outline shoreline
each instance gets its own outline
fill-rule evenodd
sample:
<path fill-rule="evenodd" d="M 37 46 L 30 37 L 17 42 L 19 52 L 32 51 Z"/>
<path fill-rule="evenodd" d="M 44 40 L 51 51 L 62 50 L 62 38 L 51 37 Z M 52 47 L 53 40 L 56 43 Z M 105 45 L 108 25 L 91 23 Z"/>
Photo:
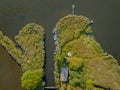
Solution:
<path fill-rule="evenodd" d="M 14 56 L 12 56 L 6 48 L 0 43 L 0 46 L 4 49 L 2 50 L 6 50 L 4 51 L 12 58 L 10 59 L 14 59 L 13 60 L 21 69 L 21 64 L 17 62 L 17 61 Z"/>

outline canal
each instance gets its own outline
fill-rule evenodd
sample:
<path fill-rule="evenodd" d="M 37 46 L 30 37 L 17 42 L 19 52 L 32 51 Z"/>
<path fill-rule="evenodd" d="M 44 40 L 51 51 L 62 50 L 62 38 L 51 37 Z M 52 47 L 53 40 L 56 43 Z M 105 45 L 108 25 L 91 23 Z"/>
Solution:
<path fill-rule="evenodd" d="M 75 14 L 82 15 L 89 17 L 89 18 L 94 20 L 95 24 L 93 26 L 93 30 L 96 38 L 98 42 L 100 42 L 104 50 L 109 53 L 113 55 L 116 59 L 120 60 L 120 44 L 119 40 L 120 36 L 119 24 L 120 20 L 120 11 L 119 13 L 120 5 L 120 1 L 118 0 L 112 1 L 114 0 L 109 0 L 109 2 L 104 0 L 76 0 L 48 0 L 0 0 L 0 30 L 2 31 L 8 36 L 12 39 L 14 39 L 14 36 L 18 34 L 19 31 L 25 24 L 30 23 L 36 23 L 40 25 L 44 28 L 45 32 L 46 40 L 45 48 L 46 46 L 46 64 L 45 68 L 46 78 L 46 86 L 54 86 L 54 77 L 53 73 L 54 69 L 54 60 L 53 62 L 54 54 L 53 56 L 54 50 L 54 43 L 52 34 L 52 30 L 55 26 L 58 20 L 68 14 L 72 13 L 72 9 L 71 7 L 74 3 L 76 7 Z M 22 74 L 22 72 L 20 68 L 11 58 L 4 49 L 0 46 L 0 90 L 23 90 L 20 86 L 20 78 Z"/>

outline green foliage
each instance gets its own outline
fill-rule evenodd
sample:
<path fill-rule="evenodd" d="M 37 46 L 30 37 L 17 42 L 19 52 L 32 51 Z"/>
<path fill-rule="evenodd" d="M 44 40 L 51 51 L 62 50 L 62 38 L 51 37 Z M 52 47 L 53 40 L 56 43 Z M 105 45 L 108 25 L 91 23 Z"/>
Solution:
<path fill-rule="evenodd" d="M 88 34 L 91 34 L 92 32 L 92 30 L 90 26 L 84 31 Z"/>
<path fill-rule="evenodd" d="M 6 50 L 7 50 L 10 55 L 11 53 L 11 55 L 15 60 L 16 58 L 16 60 L 20 65 L 23 61 L 21 57 L 22 53 L 22 51 L 18 48 L 16 48 L 16 44 L 8 37 L 5 35 L 0 31 L 0 42 L 2 45 L 3 46 L 4 46 Z"/>
<path fill-rule="evenodd" d="M 58 88 L 60 84 L 60 80 L 59 77 L 56 77 L 55 79 L 55 83 Z"/>
<path fill-rule="evenodd" d="M 93 86 L 93 81 L 89 79 L 90 80 L 86 80 L 86 89 L 84 90 L 93 90 L 94 84 Z"/>
<path fill-rule="evenodd" d="M 71 85 L 67 85 L 67 90 L 74 90 L 74 87 Z"/>
<path fill-rule="evenodd" d="M 41 70 L 36 70 L 32 71 L 26 71 L 21 78 L 21 83 L 22 87 L 28 90 L 35 90 L 39 88 L 39 87 L 43 87 L 43 80 L 42 82 L 43 71 Z"/>
<path fill-rule="evenodd" d="M 60 19 L 56 26 L 57 30 L 57 34 L 59 47 L 59 50 L 55 56 L 55 64 L 56 62 L 58 63 L 54 66 L 58 68 L 54 70 L 56 73 L 60 73 L 60 68 L 63 66 L 64 60 L 62 59 L 67 58 L 67 62 L 70 64 L 67 64 L 69 69 L 69 80 L 66 82 L 68 87 L 67 86 L 67 90 L 81 90 L 81 86 L 82 88 L 82 90 L 93 90 L 94 85 L 92 84 L 95 84 L 103 86 L 114 89 L 120 88 L 120 77 L 119 79 L 120 74 L 119 71 L 120 69 L 116 60 L 110 55 L 105 55 L 105 54 L 99 43 L 97 43 L 93 35 L 92 29 L 91 28 L 89 19 L 83 16 L 71 15 L 69 15 L 65 17 L 61 19 Z M 67 54 L 68 52 L 72 52 L 72 56 L 70 58 Z M 64 85 L 57 85 L 61 83 L 57 83 L 56 82 L 57 86 L 64 87 Z M 56 80 L 60 80 L 58 76 Z M 91 81 L 94 80 L 95 82 Z M 90 78 L 89 79 L 89 80 L 86 79 Z M 100 78 L 103 77 L 105 78 Z"/>
<path fill-rule="evenodd" d="M 83 59 L 81 58 L 73 57 L 69 57 L 71 58 L 67 58 L 67 62 L 69 63 L 69 69 L 74 70 L 80 69 L 80 68 L 83 64 Z"/>
<path fill-rule="evenodd" d="M 25 25 L 20 31 L 18 35 L 15 36 L 15 42 L 14 42 L 0 31 L 0 42 L 5 48 L 12 57 L 14 57 L 19 64 L 21 64 L 22 71 L 25 72 L 22 77 L 21 80 L 22 84 L 22 88 L 23 87 L 29 90 L 34 89 L 41 85 L 42 85 L 43 79 L 42 81 L 43 74 L 44 58 L 44 41 L 43 43 L 44 35 L 44 31 L 42 27 L 34 23 L 30 23 L 30 24 Z M 39 71 L 36 71 L 37 70 Z"/>
<path fill-rule="evenodd" d="M 112 55 L 108 54 L 108 55 L 103 57 L 104 60 L 108 60 L 111 61 L 112 65 L 113 64 L 119 65 L 118 62 Z"/>
<path fill-rule="evenodd" d="M 85 28 L 89 22 L 88 18 L 81 16 L 73 16 L 69 15 L 63 18 L 58 22 L 56 26 L 57 28 L 58 40 L 60 51 L 56 53 L 54 60 L 55 58 L 55 62 L 59 63 L 58 64 L 54 64 L 59 68 L 54 70 L 56 71 L 54 72 L 59 73 L 61 73 L 58 71 L 60 71 L 59 69 L 63 66 L 64 62 L 63 58 L 64 59 L 66 56 L 67 58 L 67 61 L 69 67 L 70 73 L 69 72 L 70 76 L 69 75 L 70 82 L 67 83 L 71 83 L 71 85 L 74 85 L 70 87 L 74 88 L 72 87 L 75 86 L 80 86 L 80 82 L 81 82 L 80 80 L 82 76 L 81 74 L 82 70 L 83 63 L 83 59 L 79 57 L 76 57 L 76 54 L 80 52 L 76 52 L 76 50 L 82 50 L 79 47 L 80 44 L 76 43 L 75 42 L 71 43 L 74 39 L 77 39 L 80 37 L 81 33 Z M 67 57 L 67 52 L 72 51 L 73 53 L 73 57 Z M 72 21 L 71 19 L 72 16 Z M 78 42 L 77 40 L 75 41 Z M 59 78 L 58 76 L 57 78 Z M 84 33 L 85 35 L 85 32 Z M 68 44 L 69 43 L 71 44 Z M 74 71 L 71 71 L 72 70 Z"/>
<path fill-rule="evenodd" d="M 63 61 L 63 57 L 61 53 L 59 52 L 58 51 L 54 58 L 55 61 Z"/>
<path fill-rule="evenodd" d="M 76 71 L 69 70 L 69 76 L 70 74 L 69 79 L 75 78 L 73 77 L 79 78 L 80 76 L 80 74 Z"/>
<path fill-rule="evenodd" d="M 97 56 L 101 56 L 104 55 L 104 52 L 99 43 L 97 43 L 94 39 L 90 39 L 89 42 L 93 48 L 94 51 Z"/>
<path fill-rule="evenodd" d="M 60 19 L 56 26 L 57 28 L 58 36 L 58 40 L 60 48 L 66 43 L 70 41 L 74 38 L 78 38 L 80 34 L 80 31 L 83 31 L 89 22 L 90 22 L 89 19 L 83 16 L 79 16 L 75 15 L 76 16 L 70 15 L 69 15 L 65 17 L 61 19 Z"/>
<path fill-rule="evenodd" d="M 41 69 L 43 67 L 44 63 L 44 44 L 43 40 L 44 36 L 44 31 L 42 27 L 34 23 L 29 23 L 31 24 L 28 24 L 21 29 L 19 33 L 15 38 L 16 42 L 24 49 L 23 58 L 22 58 L 24 62 L 22 66 L 22 70 L 25 71 L 30 70 Z"/>
<path fill-rule="evenodd" d="M 78 78 L 74 78 L 69 81 L 69 83 L 73 86 L 80 86 L 80 80 Z"/>
<path fill-rule="evenodd" d="M 3 35 L 3 34 L 0 30 L 0 39 Z"/>
<path fill-rule="evenodd" d="M 62 86 L 58 89 L 61 90 L 67 90 L 67 88 L 66 84 L 62 84 Z"/>
<path fill-rule="evenodd" d="M 87 38 L 87 35 L 83 35 L 82 37 L 81 35 L 79 39 L 75 39 L 65 45 L 62 50 L 63 55 L 65 55 L 65 53 L 69 52 L 67 51 L 72 51 L 73 55 L 77 57 L 86 58 L 93 58 L 97 56 L 98 55 L 100 54 L 96 54 L 94 48 L 93 50 L 93 46 L 89 43 L 90 40 L 84 38 Z"/>
<path fill-rule="evenodd" d="M 80 88 L 85 88 L 85 80 L 86 82 L 84 75 L 85 74 L 81 71 L 82 72 L 77 71 L 73 71 L 69 70 L 69 80 L 70 80 L 69 84 L 73 85 L 74 87 L 77 86 L 82 87 Z M 76 80 L 76 81 L 75 82 L 75 80 Z"/>
<path fill-rule="evenodd" d="M 29 34 L 40 34 L 38 35 L 43 36 L 44 32 L 43 28 L 41 26 L 34 23 L 30 23 L 26 25 L 21 29 L 23 30 L 20 30 L 19 35 L 22 36 Z"/>

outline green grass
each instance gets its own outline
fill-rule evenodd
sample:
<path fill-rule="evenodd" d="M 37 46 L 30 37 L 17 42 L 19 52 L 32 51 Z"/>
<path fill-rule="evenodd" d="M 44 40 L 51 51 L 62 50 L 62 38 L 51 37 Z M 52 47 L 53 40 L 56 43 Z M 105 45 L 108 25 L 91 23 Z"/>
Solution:
<path fill-rule="evenodd" d="M 68 15 L 59 20 L 56 26 L 58 34 L 59 50 L 56 54 L 54 60 L 55 58 L 55 64 L 56 86 L 59 86 L 60 90 L 63 88 L 64 88 L 67 90 L 91 90 L 98 89 L 98 90 L 102 89 L 101 87 L 108 89 L 119 89 L 120 87 L 120 71 L 119 73 L 120 67 L 117 61 L 113 56 L 109 55 L 105 55 L 104 51 L 100 45 L 95 39 L 93 34 L 91 26 L 89 26 L 90 21 L 87 17 L 74 15 Z M 60 71 L 61 67 L 65 64 L 64 59 L 65 57 L 68 64 L 67 63 L 67 67 L 69 68 L 69 77 L 67 82 L 65 83 L 67 84 L 62 83 L 61 85 L 60 76 Z M 72 56 L 70 57 L 67 56 L 68 51 L 72 53 Z M 98 86 L 100 86 L 99 87 L 95 87 Z"/>
<path fill-rule="evenodd" d="M 34 23 L 31 23 L 26 25 L 20 30 L 19 34 L 15 36 L 15 42 L 13 42 L 10 38 L 5 35 L 0 31 L 0 42 L 5 48 L 12 57 L 14 57 L 14 58 L 21 66 L 21 68 L 24 74 L 23 75 L 21 81 L 23 88 L 29 89 L 32 90 L 39 87 L 38 86 L 38 85 L 39 84 L 36 84 L 32 85 L 34 84 L 24 83 L 27 82 L 29 78 L 27 79 L 26 77 L 24 81 L 24 78 L 23 78 L 26 72 L 27 74 L 28 70 L 30 72 L 37 70 L 41 76 L 39 77 L 41 81 L 40 80 L 41 84 L 40 83 L 39 86 L 43 86 L 41 87 L 45 86 L 43 85 L 44 81 L 42 80 L 43 76 L 44 57 L 44 40 L 43 42 L 44 36 L 44 31 L 42 27 L 41 26 Z M 34 81 L 39 82 L 39 79 L 35 80 L 33 77 L 31 80 Z M 36 82 L 32 82 L 34 83 Z"/>

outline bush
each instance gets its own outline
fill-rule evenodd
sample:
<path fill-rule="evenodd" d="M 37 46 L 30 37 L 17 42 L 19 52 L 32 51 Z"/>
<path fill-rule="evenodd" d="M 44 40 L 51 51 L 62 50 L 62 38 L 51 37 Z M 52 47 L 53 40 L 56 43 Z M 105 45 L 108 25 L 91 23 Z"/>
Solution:
<path fill-rule="evenodd" d="M 75 86 L 80 86 L 80 79 L 76 78 L 72 78 L 74 79 L 70 80 L 69 84 L 70 82 L 70 85 Z"/>
<path fill-rule="evenodd" d="M 71 70 L 75 70 L 80 69 L 80 68 L 83 64 L 83 59 L 81 58 L 73 57 L 69 57 L 71 58 L 67 58 L 67 62 L 69 62 L 69 67 Z"/>
<path fill-rule="evenodd" d="M 86 90 L 93 90 L 94 84 L 93 86 L 93 81 L 89 79 L 87 80 L 86 81 Z"/>
<path fill-rule="evenodd" d="M 43 72 L 42 70 L 36 70 L 32 71 L 26 71 L 21 78 L 21 83 L 22 87 L 28 90 L 34 90 L 38 88 L 44 86 L 41 84 L 43 84 L 42 80 Z"/>

